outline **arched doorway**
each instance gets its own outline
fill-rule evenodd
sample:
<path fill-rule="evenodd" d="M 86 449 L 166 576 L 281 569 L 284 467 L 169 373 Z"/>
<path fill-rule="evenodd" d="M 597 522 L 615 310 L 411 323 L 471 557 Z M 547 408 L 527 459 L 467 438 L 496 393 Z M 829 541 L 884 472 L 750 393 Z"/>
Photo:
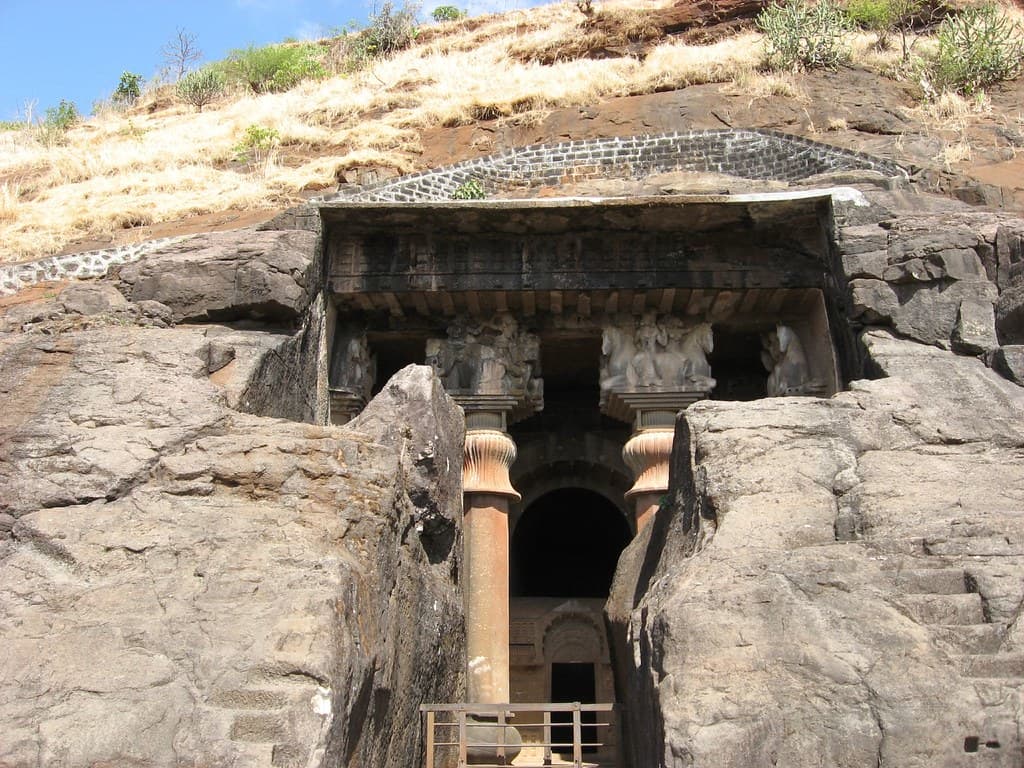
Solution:
<path fill-rule="evenodd" d="M 513 702 L 608 702 L 616 700 L 603 612 L 619 556 L 633 536 L 622 507 L 591 487 L 563 487 L 523 496 L 530 500 L 515 523 L 510 542 L 510 682 Z M 557 715 L 554 719 L 553 737 L 556 743 L 571 739 Z M 585 713 L 584 741 L 595 741 L 591 713 Z M 608 754 L 614 754 L 614 736 L 606 734 Z"/>
<path fill-rule="evenodd" d="M 630 528 L 619 508 L 604 496 L 592 490 L 581 488 L 562 488 L 545 493 L 525 509 L 512 534 L 510 546 L 510 595 L 515 597 L 586 598 L 607 598 L 619 555 L 631 538 Z"/>

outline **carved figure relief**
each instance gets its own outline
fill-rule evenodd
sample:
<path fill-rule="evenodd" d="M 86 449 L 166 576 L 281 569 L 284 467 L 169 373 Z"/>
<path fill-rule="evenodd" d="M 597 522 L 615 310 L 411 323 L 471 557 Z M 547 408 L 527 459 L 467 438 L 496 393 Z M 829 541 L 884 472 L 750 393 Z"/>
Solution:
<path fill-rule="evenodd" d="M 520 331 L 516 320 L 511 314 L 502 314 L 490 320 L 470 324 L 460 317 L 447 328 L 447 338 L 427 340 L 426 362 L 434 368 L 445 387 L 451 394 L 482 395 L 508 395 L 524 398 L 541 407 L 543 402 L 543 382 L 539 375 L 540 343 L 534 335 Z"/>
<path fill-rule="evenodd" d="M 661 391 L 708 391 L 715 386 L 707 356 L 713 349 L 713 335 L 711 325 L 707 323 L 687 326 L 678 318 L 668 317 L 659 321 L 655 313 L 647 313 L 637 323 L 631 318 L 621 319 L 614 325 L 604 327 L 602 341 L 602 363 L 600 381 L 602 404 L 612 391 L 650 390 Z"/>
<path fill-rule="evenodd" d="M 777 396 L 798 395 L 815 393 L 822 388 L 820 383 L 811 380 L 809 367 L 803 346 L 797 334 L 791 327 L 779 324 L 774 331 L 766 333 L 762 338 L 762 362 L 769 372 L 766 388 L 768 396 Z"/>
<path fill-rule="evenodd" d="M 336 336 L 329 379 L 329 385 L 332 390 L 342 392 L 368 400 L 371 394 L 376 374 L 376 359 L 370 353 L 365 334 L 359 332 L 348 334 L 340 333 Z"/>

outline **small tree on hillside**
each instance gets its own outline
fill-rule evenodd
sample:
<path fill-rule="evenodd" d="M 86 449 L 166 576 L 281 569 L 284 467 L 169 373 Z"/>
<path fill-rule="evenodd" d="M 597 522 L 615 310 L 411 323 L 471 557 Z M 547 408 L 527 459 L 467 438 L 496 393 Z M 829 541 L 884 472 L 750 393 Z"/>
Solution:
<path fill-rule="evenodd" d="M 119 82 L 112 96 L 112 100 L 115 104 L 119 104 L 125 106 L 131 106 L 135 104 L 141 96 L 142 75 L 128 71 L 124 71 L 121 75 Z"/>
<path fill-rule="evenodd" d="M 196 36 L 183 28 L 177 28 L 175 36 L 159 49 L 167 70 L 174 76 L 174 82 L 180 81 L 185 74 L 202 56 L 202 51 L 198 48 Z"/>

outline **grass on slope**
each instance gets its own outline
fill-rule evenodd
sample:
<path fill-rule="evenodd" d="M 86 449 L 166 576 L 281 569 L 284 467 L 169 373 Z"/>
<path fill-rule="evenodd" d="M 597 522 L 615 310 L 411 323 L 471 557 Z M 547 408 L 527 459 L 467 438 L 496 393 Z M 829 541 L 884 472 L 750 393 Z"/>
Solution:
<path fill-rule="evenodd" d="M 582 18 L 571 1 L 554 5 L 431 28 L 418 45 L 357 74 L 307 82 L 285 93 L 235 96 L 198 112 L 174 101 L 151 112 L 143 105 L 126 113 L 106 112 L 71 129 L 63 146 L 44 146 L 27 131 L 0 131 L 0 261 L 20 260 L 56 252 L 73 240 L 116 233 L 117 242 L 131 241 L 131 228 L 217 211 L 280 207 L 299 199 L 301 192 L 329 187 L 354 166 L 383 166 L 404 173 L 419 169 L 420 129 L 517 114 L 543 115 L 545 109 L 591 103 L 604 97 L 677 89 L 696 83 L 732 82 L 754 94 L 797 95 L 787 77 L 758 73 L 762 52 L 759 34 L 747 31 L 705 47 L 668 40 L 656 45 L 642 61 L 632 57 L 559 61 L 549 66 L 529 61 L 523 52 L 548 50 L 555 40 L 572 37 Z M 237 161 L 235 148 L 251 124 L 276 130 L 280 141 L 267 160 L 255 165 Z M 632 12 L 666 5 L 656 0 L 620 3 Z M 896 54 L 873 54 L 879 67 Z"/>

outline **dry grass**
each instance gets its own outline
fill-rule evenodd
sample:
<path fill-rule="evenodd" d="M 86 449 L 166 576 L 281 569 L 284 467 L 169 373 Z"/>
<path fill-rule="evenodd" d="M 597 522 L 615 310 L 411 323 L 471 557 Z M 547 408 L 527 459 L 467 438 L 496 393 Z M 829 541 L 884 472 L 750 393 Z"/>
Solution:
<path fill-rule="evenodd" d="M 740 70 L 732 80 L 733 85 L 730 91 L 748 96 L 753 100 L 781 97 L 805 102 L 807 96 L 792 73 L 782 72 L 759 71 L 753 65 Z"/>
<path fill-rule="evenodd" d="M 583 18 L 570 1 L 554 5 L 469 20 L 428 30 L 416 47 L 357 74 L 306 83 L 284 94 L 234 95 L 198 113 L 161 91 L 150 94 L 158 108 L 141 107 L 128 114 L 108 111 L 69 131 L 65 146 L 44 147 L 27 131 L 0 131 L 0 261 L 42 256 L 80 238 L 111 235 L 131 228 L 211 212 L 283 206 L 299 200 L 301 191 L 329 188 L 354 168 L 379 167 L 407 173 L 421 168 L 421 131 L 434 126 L 464 124 L 480 119 L 536 124 L 552 109 L 596 102 L 603 98 L 681 88 L 698 83 L 729 82 L 753 98 L 804 98 L 793 76 L 759 73 L 762 51 L 758 33 L 741 33 L 707 46 L 688 45 L 672 40 L 648 42 L 646 58 L 560 59 L 549 65 L 510 57 L 510 50 L 543 50 L 578 37 Z M 606 1 L 600 7 L 625 40 L 650 37 L 639 11 L 660 8 L 670 0 Z M 251 168 L 234 160 L 234 148 L 251 124 L 277 130 L 281 141 L 272 161 Z M 895 52 L 870 54 L 862 41 L 854 56 L 873 57 L 874 67 L 891 66 Z"/>
<path fill-rule="evenodd" d="M 19 184 L 6 182 L 0 185 L 0 223 L 12 222 L 16 220 L 18 215 L 19 199 L 21 195 L 21 189 Z"/>
<path fill-rule="evenodd" d="M 756 36 L 742 36 L 701 48 L 668 41 L 654 47 L 643 62 L 633 58 L 561 61 L 551 66 L 508 59 L 511 45 L 539 46 L 573 36 L 583 16 L 568 2 L 522 12 L 514 12 L 452 25 L 427 37 L 427 42 L 360 73 L 302 85 L 284 94 L 236 95 L 198 113 L 161 92 L 151 95 L 162 107 L 150 113 L 148 104 L 126 114 L 108 110 L 70 131 L 64 146 L 44 147 L 24 130 L 0 134 L 0 179 L 19 179 L 19 187 L 5 186 L 0 211 L 0 260 L 42 256 L 79 238 L 111 235 L 121 230 L 215 211 L 263 208 L 298 201 L 300 192 L 331 187 L 352 168 L 377 166 L 405 173 L 418 169 L 421 131 L 429 126 L 462 124 L 483 119 L 538 121 L 552 108 L 589 103 L 610 96 L 643 93 L 728 80 L 753 69 L 759 54 Z M 277 130 L 281 143 L 272 161 L 251 167 L 234 161 L 234 147 L 251 124 Z M 602 4 L 604 15 L 614 15 L 625 36 L 647 36 L 640 11 L 665 6 L 664 0 Z"/>

